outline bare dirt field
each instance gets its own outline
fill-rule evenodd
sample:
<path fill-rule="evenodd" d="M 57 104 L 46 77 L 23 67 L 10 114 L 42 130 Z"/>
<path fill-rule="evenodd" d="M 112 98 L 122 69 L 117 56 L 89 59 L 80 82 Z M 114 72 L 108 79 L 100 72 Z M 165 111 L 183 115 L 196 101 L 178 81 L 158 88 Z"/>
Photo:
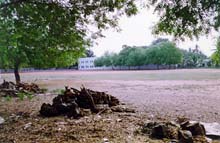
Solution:
<path fill-rule="evenodd" d="M 27 142 L 37 142 L 42 143 L 61 142 L 102 143 L 104 138 L 108 138 L 110 142 L 119 143 L 123 142 L 128 143 L 148 142 L 150 143 L 169 142 L 167 141 L 153 141 L 146 137 L 136 135 L 135 133 L 142 123 L 147 120 L 165 120 L 163 119 L 173 120 L 183 116 L 195 120 L 206 122 L 220 122 L 220 70 L 212 69 L 187 69 L 182 70 L 170 70 L 148 71 L 66 71 L 44 72 L 21 73 L 21 79 L 25 82 L 34 82 L 47 89 L 52 93 L 58 89 L 63 89 L 65 85 L 78 88 L 82 85 L 94 90 L 105 91 L 117 97 L 123 102 L 135 108 L 138 112 L 132 115 L 120 113 L 97 115 L 92 115 L 89 117 L 84 117 L 79 120 L 73 120 L 65 117 L 47 118 L 39 117 L 39 109 L 43 102 L 50 103 L 55 94 L 42 95 L 29 100 L 20 101 L 19 99 L 12 99 L 12 101 L 6 101 L 2 97 L 0 103 L 0 115 L 6 119 L 6 124 L 3 126 L 0 125 L 0 142 L 8 143 L 16 142 L 20 143 Z M 14 74 L 2 74 L 0 83 L 4 79 L 14 81 Z M 26 129 L 29 124 L 31 126 Z"/>
<path fill-rule="evenodd" d="M 21 75 L 24 82 L 35 82 L 44 87 L 52 91 L 53 90 L 62 88 L 66 85 L 79 88 L 82 84 L 89 88 L 102 91 L 106 91 L 111 94 L 117 97 L 122 101 L 136 107 L 138 110 L 148 114 L 151 118 L 175 118 L 178 116 L 185 116 L 190 118 L 193 120 L 197 120 L 209 122 L 220 122 L 220 71 L 216 69 L 186 69 L 182 70 L 170 70 L 148 71 L 67 71 L 45 72 L 23 73 Z M 14 80 L 13 74 L 2 74 L 2 79 L 10 80 Z"/>

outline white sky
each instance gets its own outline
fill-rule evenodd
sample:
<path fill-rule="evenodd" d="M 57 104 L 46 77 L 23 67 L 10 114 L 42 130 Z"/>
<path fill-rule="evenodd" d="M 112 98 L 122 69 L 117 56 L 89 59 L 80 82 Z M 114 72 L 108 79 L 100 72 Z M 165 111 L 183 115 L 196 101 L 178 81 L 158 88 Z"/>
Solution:
<path fill-rule="evenodd" d="M 159 37 L 170 38 L 168 39 L 172 40 L 172 36 L 160 36 L 158 35 L 156 36 L 152 34 L 152 29 L 153 25 L 157 22 L 159 18 L 156 14 L 153 14 L 153 11 L 148 9 L 143 9 L 136 15 L 131 17 L 127 17 L 125 16 L 120 19 L 119 24 L 119 25 L 122 30 L 121 32 L 117 32 L 116 30 L 112 29 L 105 31 L 104 32 L 105 38 L 101 38 L 95 41 L 99 44 L 93 46 L 91 49 L 93 50 L 96 56 L 100 56 L 104 54 L 106 51 L 119 53 L 118 52 L 122 49 L 122 45 L 137 46 L 147 46 L 151 44 L 151 42 Z M 194 48 L 196 44 L 199 45 L 201 51 L 205 54 L 209 56 L 210 56 L 215 48 L 216 39 L 217 33 L 213 34 L 209 34 L 209 36 L 201 36 L 199 40 L 195 40 L 191 41 L 192 40 L 187 40 L 184 42 L 179 42 L 177 43 L 178 47 L 183 49 Z"/>

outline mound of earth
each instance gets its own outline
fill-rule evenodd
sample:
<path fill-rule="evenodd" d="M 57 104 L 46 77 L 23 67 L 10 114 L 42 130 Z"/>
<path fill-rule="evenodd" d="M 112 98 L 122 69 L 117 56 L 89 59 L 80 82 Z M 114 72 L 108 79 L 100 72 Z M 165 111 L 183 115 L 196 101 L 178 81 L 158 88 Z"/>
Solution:
<path fill-rule="evenodd" d="M 64 93 L 59 95 L 54 98 L 53 97 L 53 101 L 52 105 L 50 104 L 43 103 L 40 110 L 40 113 L 42 116 L 49 117 L 62 115 L 70 117 L 77 118 L 81 117 L 85 115 L 89 112 L 94 113 L 100 113 L 108 111 L 109 112 L 115 111 L 116 112 L 134 112 L 134 110 L 126 108 L 123 105 L 119 106 L 120 104 L 120 100 L 115 97 L 104 92 L 95 91 L 87 88 L 83 87 L 79 90 L 74 88 L 70 88 L 66 87 Z"/>

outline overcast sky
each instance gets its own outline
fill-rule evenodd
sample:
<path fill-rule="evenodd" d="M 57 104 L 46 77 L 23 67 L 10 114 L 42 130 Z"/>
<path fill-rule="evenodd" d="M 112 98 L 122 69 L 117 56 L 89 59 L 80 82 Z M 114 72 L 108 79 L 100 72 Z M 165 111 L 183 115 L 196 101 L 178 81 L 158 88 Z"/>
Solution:
<path fill-rule="evenodd" d="M 152 34 L 152 29 L 153 25 L 157 22 L 159 18 L 156 14 L 153 14 L 153 11 L 148 9 L 143 9 L 136 15 L 131 17 L 127 17 L 125 16 L 120 19 L 119 24 L 119 25 L 122 30 L 121 32 L 117 32 L 116 30 L 112 29 L 108 30 L 104 32 L 105 38 L 101 38 L 95 41 L 99 44 L 98 45 L 94 45 L 92 48 L 96 56 L 100 56 L 104 54 L 106 51 L 119 53 L 118 52 L 122 49 L 122 45 L 137 46 L 146 46 L 151 44 L 151 42 L 159 37 L 163 37 L 168 38 L 172 41 L 172 37 L 168 36 L 156 36 Z M 207 55 L 210 56 L 213 51 L 214 51 L 215 47 L 217 33 L 213 33 L 208 36 L 201 36 L 199 40 L 194 40 L 192 41 L 188 40 L 184 42 L 178 42 L 178 47 L 183 49 L 194 48 L 196 44 L 199 45 L 201 51 Z"/>

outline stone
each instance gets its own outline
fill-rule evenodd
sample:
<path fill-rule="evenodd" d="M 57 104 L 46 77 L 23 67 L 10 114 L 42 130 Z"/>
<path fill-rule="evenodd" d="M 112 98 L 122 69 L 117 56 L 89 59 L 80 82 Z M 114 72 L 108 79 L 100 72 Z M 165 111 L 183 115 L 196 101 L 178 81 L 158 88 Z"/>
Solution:
<path fill-rule="evenodd" d="M 206 139 L 208 143 L 212 143 L 212 139 L 207 137 L 206 138 Z"/>
<path fill-rule="evenodd" d="M 144 125 L 142 129 L 142 132 L 146 134 L 151 136 L 152 138 L 161 139 L 165 138 L 177 140 L 178 138 L 178 132 L 180 128 L 179 125 L 173 122 L 149 122 L 145 124 Z"/>
<path fill-rule="evenodd" d="M 142 128 L 142 132 L 145 134 L 150 135 L 153 128 L 153 127 L 158 123 L 154 122 L 148 121 L 150 122 L 145 123 Z"/>
<path fill-rule="evenodd" d="M 165 129 L 165 125 L 163 124 L 159 124 L 155 126 L 154 126 L 152 130 L 151 136 L 152 138 L 161 139 L 165 138 L 166 134 Z"/>
<path fill-rule="evenodd" d="M 122 122 L 122 119 L 116 119 L 117 122 Z"/>
<path fill-rule="evenodd" d="M 206 136 L 207 136 L 212 139 L 219 140 L 220 140 L 220 124 L 216 122 L 212 123 L 206 123 L 202 122 L 201 124 L 203 124 L 206 132 Z"/>
<path fill-rule="evenodd" d="M 52 105 L 44 103 L 43 103 L 40 110 L 40 114 L 46 117 L 51 117 L 59 115 L 59 113 L 56 108 L 55 109 Z"/>
<path fill-rule="evenodd" d="M 31 127 L 32 123 L 30 122 L 24 125 L 24 130 L 25 130 Z"/>
<path fill-rule="evenodd" d="M 0 124 L 3 124 L 5 122 L 4 117 L 3 119 L 0 115 Z"/>
<path fill-rule="evenodd" d="M 193 122 L 189 123 L 191 122 L 187 122 L 183 124 L 182 123 L 181 127 L 183 130 L 187 130 L 191 132 L 193 136 L 199 136 L 197 135 L 205 136 L 205 130 L 204 126 L 200 123 L 199 122 L 195 122 L 191 123 Z"/>
<path fill-rule="evenodd" d="M 193 137 L 191 132 L 186 130 L 180 130 L 178 134 L 179 142 L 180 143 L 193 143 Z"/>
<path fill-rule="evenodd" d="M 103 143 L 109 143 L 109 142 L 108 138 L 103 138 Z"/>

